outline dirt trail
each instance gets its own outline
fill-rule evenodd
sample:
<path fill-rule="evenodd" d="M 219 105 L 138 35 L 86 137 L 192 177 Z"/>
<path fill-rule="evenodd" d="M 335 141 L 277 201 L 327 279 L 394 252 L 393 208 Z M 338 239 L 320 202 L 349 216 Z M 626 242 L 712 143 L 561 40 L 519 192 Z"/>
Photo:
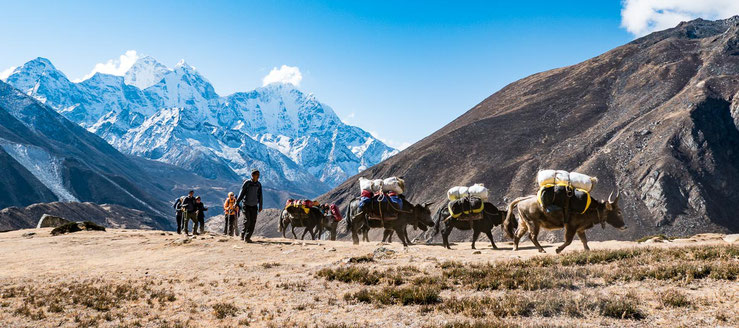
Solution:
<path fill-rule="evenodd" d="M 370 263 L 360 264 L 377 271 L 412 266 L 427 275 L 441 275 L 440 263 L 455 261 L 463 263 L 483 263 L 514 259 L 527 259 L 540 255 L 530 243 L 524 243 L 521 251 L 513 252 L 510 242 L 498 242 L 499 250 L 493 250 L 485 239 L 477 243 L 478 251 L 470 249 L 470 243 L 458 243 L 449 251 L 437 245 L 417 245 L 405 248 L 399 243 L 387 244 L 373 242 L 356 245 L 342 241 L 298 241 L 276 238 L 256 238 L 257 244 L 246 244 L 234 238 L 211 234 L 188 238 L 168 232 L 110 229 L 106 232 L 82 232 L 59 236 L 50 236 L 50 229 L 30 229 L 0 233 L 0 264 L 0 280 L 3 286 L 36 289 L 37 295 L 47 286 L 60 286 L 61 290 L 69 290 L 66 284 L 84 282 L 97 286 L 119 283 L 138 283 L 174 294 L 173 300 L 152 303 L 141 299 L 119 304 L 109 311 L 96 311 L 78 305 L 68 305 L 61 311 L 42 310 L 45 319 L 33 320 L 33 306 L 29 315 L 13 308 L 21 306 L 24 299 L 5 290 L 0 300 L 0 305 L 10 310 L 0 310 L 0 320 L 14 326 L 77 326 L 91 322 L 101 326 L 177 326 L 245 326 L 277 326 L 301 324 L 323 326 L 339 323 L 366 326 L 412 326 L 437 325 L 456 320 L 468 320 L 467 316 L 439 311 L 424 312 L 417 306 L 383 306 L 346 301 L 344 295 L 367 287 L 360 284 L 331 281 L 315 276 L 318 269 L 348 267 L 349 258 L 360 258 L 383 247 L 391 251 L 376 256 Z M 624 249 L 636 247 L 665 247 L 729 245 L 720 234 L 704 234 L 692 238 L 652 244 L 618 241 L 589 242 L 591 249 Z M 730 285 L 721 287 L 720 296 L 736 308 L 739 290 L 734 279 Z M 726 282 L 708 282 L 702 280 L 691 287 L 705 294 Z M 441 292 L 442 300 L 451 294 L 480 296 L 484 292 L 454 289 Z M 216 309 L 218 303 L 228 303 L 235 308 L 221 320 Z M 627 326 L 659 323 L 659 316 L 650 315 L 646 321 L 626 321 Z M 615 319 L 600 319 L 578 323 L 615 325 Z M 564 253 L 579 252 L 583 246 L 575 241 Z M 534 315 L 521 322 L 530 325 L 539 320 Z M 569 324 L 568 318 L 557 318 L 550 323 Z M 556 245 L 544 243 L 551 257 Z M 647 284 L 631 284 L 634 289 L 644 288 Z M 715 305 L 712 311 L 719 311 L 727 305 Z M 41 310 L 49 304 L 37 304 Z"/>

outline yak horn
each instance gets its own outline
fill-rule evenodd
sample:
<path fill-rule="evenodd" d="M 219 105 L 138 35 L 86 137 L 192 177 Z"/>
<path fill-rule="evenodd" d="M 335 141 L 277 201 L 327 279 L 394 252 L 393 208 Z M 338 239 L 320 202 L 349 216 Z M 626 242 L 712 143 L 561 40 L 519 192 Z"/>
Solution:
<path fill-rule="evenodd" d="M 613 203 L 612 198 L 613 194 L 613 190 L 609 195 L 608 200 L 609 203 Z"/>

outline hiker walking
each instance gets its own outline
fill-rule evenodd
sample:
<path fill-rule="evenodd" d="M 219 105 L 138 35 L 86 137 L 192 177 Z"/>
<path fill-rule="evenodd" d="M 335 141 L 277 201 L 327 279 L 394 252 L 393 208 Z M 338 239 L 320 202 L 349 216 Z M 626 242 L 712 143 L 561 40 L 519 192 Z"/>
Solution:
<path fill-rule="evenodd" d="M 193 220 L 194 227 L 197 227 L 197 208 L 196 201 L 194 195 L 194 191 L 190 190 L 187 197 L 184 198 L 180 206 L 183 211 L 183 217 L 184 231 L 187 236 L 189 227 L 189 222 Z M 196 228 L 192 231 L 196 234 Z"/>
<path fill-rule="evenodd" d="M 239 210 L 236 200 L 236 198 L 233 192 L 229 192 L 227 197 L 224 203 L 224 210 L 225 220 L 224 234 L 228 236 L 235 236 L 237 233 L 237 214 Z"/>
<path fill-rule="evenodd" d="M 178 198 L 177 198 L 173 206 L 173 207 L 176 211 L 176 212 L 177 234 L 181 234 L 181 232 L 183 224 L 183 216 L 182 203 L 184 199 L 187 196 L 183 196 Z"/>
<path fill-rule="evenodd" d="M 196 199 L 197 221 L 193 230 L 193 234 L 198 234 L 198 225 L 199 227 L 199 234 L 203 234 L 204 232 L 204 221 L 205 214 L 203 213 L 209 209 L 203 205 L 205 204 L 201 202 L 201 197 L 197 195 Z"/>
<path fill-rule="evenodd" d="M 251 179 L 245 181 L 238 196 L 236 203 L 241 205 L 242 213 L 244 216 L 244 225 L 242 233 L 242 239 L 248 243 L 252 243 L 251 237 L 254 231 L 258 212 L 262 211 L 263 200 L 261 183 L 258 181 L 260 174 L 259 170 L 253 169 L 251 175 Z"/>

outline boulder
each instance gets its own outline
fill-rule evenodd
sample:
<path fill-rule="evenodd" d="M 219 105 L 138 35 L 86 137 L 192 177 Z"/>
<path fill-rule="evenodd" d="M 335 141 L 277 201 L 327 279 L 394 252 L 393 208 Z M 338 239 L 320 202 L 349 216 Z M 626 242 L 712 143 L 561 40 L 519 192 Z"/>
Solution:
<path fill-rule="evenodd" d="M 41 228 L 50 227 L 54 228 L 72 222 L 61 217 L 49 215 L 50 214 L 43 214 L 40 219 L 38 223 L 36 228 Z"/>
<path fill-rule="evenodd" d="M 99 225 L 89 221 L 85 221 L 81 222 L 69 222 L 55 228 L 50 233 L 55 236 L 63 234 L 76 232 L 81 231 L 105 231 L 105 228 Z"/>
<path fill-rule="evenodd" d="M 739 234 L 730 234 L 723 237 L 723 240 L 728 243 L 739 243 Z"/>

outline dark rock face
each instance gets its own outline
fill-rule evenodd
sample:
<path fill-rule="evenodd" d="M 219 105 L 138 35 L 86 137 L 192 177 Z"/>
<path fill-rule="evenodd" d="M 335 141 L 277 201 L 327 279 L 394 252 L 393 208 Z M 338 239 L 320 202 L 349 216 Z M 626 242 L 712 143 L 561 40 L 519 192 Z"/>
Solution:
<path fill-rule="evenodd" d="M 448 187 L 481 182 L 491 189 L 491 201 L 501 207 L 517 197 L 536 192 L 535 174 L 538 170 L 552 168 L 576 171 L 596 176 L 601 180 L 593 192 L 596 198 L 605 199 L 611 191 L 618 188 L 622 191 L 621 206 L 629 230 L 623 232 L 595 229 L 587 235 L 592 238 L 630 239 L 656 233 L 679 235 L 707 232 L 739 232 L 739 194 L 735 187 L 739 182 L 739 15 L 729 19 L 717 21 L 698 20 L 684 23 L 675 28 L 654 33 L 579 64 L 536 74 L 508 85 L 438 131 L 391 158 L 362 173 L 365 177 L 405 176 L 410 201 L 443 201 Z M 357 195 L 358 185 L 357 175 L 320 198 L 345 204 Z M 469 234 L 455 234 L 456 239 L 469 239 Z M 562 232 L 554 232 L 548 238 L 560 238 Z"/>
<path fill-rule="evenodd" d="M 106 231 L 104 227 L 89 221 L 84 221 L 82 222 L 69 222 L 61 225 L 55 228 L 51 231 L 51 235 L 55 236 L 63 234 L 76 232 L 83 231 Z"/>

